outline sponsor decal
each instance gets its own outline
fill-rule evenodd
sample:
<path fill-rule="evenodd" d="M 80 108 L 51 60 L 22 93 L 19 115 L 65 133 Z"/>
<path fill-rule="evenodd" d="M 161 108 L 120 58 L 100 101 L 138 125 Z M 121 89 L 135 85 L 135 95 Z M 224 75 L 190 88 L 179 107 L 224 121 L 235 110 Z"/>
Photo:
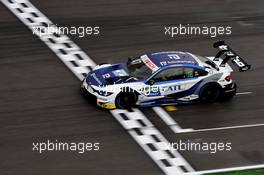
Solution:
<path fill-rule="evenodd" d="M 110 78 L 112 76 L 108 73 L 106 74 L 104 74 L 102 75 L 104 79 Z"/>
<path fill-rule="evenodd" d="M 177 54 L 170 54 L 167 56 L 171 59 L 178 60 L 180 59 L 180 56 Z"/>
<path fill-rule="evenodd" d="M 144 55 L 141 57 L 143 62 L 144 62 L 147 67 L 148 67 L 153 71 L 159 70 L 158 69 L 158 67 L 145 55 Z"/>
<path fill-rule="evenodd" d="M 141 88 L 141 92 L 143 90 L 144 93 L 145 91 L 146 95 L 160 95 L 160 93 L 172 92 L 176 92 L 182 90 L 182 86 L 180 85 L 175 85 L 171 86 L 167 86 L 163 87 L 157 86 L 144 86 L 142 90 Z"/>
<path fill-rule="evenodd" d="M 153 96 L 157 95 L 160 95 L 160 90 L 159 86 L 145 86 L 144 85 L 143 90 L 146 94 L 147 95 L 155 95 Z"/>
<path fill-rule="evenodd" d="M 113 74 L 118 77 L 129 76 L 127 72 L 123 69 L 121 69 L 113 71 Z"/>
<path fill-rule="evenodd" d="M 173 86 L 168 86 L 161 89 L 162 92 L 172 92 L 181 90 L 181 85 L 175 85 Z"/>
<path fill-rule="evenodd" d="M 102 83 L 98 78 L 95 73 L 92 73 L 91 76 L 96 80 L 98 84 L 102 85 Z"/>

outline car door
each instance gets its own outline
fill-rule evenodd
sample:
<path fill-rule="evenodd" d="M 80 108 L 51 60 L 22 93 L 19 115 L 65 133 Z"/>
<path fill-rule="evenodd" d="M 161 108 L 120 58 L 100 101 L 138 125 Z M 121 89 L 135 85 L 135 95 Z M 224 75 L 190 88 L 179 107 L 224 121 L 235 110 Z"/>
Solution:
<path fill-rule="evenodd" d="M 157 86 L 159 90 L 161 96 L 172 96 L 178 94 L 178 93 L 186 91 L 192 88 L 195 84 L 199 82 L 199 75 L 195 74 L 196 70 L 192 67 L 188 67 L 176 66 L 178 67 L 174 67 L 168 68 L 160 72 L 152 78 L 154 82 L 154 86 Z"/>

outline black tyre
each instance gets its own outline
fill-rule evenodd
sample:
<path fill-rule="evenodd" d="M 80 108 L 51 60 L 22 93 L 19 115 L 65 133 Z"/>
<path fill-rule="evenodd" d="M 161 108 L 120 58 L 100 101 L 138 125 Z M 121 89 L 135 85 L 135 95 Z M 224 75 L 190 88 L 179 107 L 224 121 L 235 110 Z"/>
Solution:
<path fill-rule="evenodd" d="M 80 91 L 82 94 L 86 93 L 86 89 L 82 86 L 84 80 L 81 81 Z"/>
<path fill-rule="evenodd" d="M 121 93 L 117 95 L 115 102 L 116 103 L 116 107 L 120 109 L 132 109 L 130 108 L 135 107 L 137 101 L 137 97 L 136 93 L 130 92 L 121 92 Z"/>
<path fill-rule="evenodd" d="M 212 103 L 217 101 L 221 95 L 221 89 L 218 84 L 214 83 L 207 83 L 209 84 L 205 84 L 202 88 L 200 92 L 200 93 L 199 97 L 201 102 L 206 103 Z"/>
<path fill-rule="evenodd" d="M 87 92 L 87 91 L 82 85 L 85 79 L 84 78 L 81 82 L 80 91 L 82 95 L 86 96 Z"/>

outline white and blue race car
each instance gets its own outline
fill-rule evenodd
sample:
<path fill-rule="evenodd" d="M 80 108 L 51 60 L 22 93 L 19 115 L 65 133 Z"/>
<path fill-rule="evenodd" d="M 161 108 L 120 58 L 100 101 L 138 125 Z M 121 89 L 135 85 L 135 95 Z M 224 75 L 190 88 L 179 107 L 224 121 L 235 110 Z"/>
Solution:
<path fill-rule="evenodd" d="M 82 82 L 81 87 L 81 92 L 90 99 L 95 101 L 98 106 L 108 109 L 123 108 L 130 108 L 136 106 L 148 107 L 149 106 L 157 106 L 184 103 L 189 103 L 197 101 L 212 103 L 221 100 L 228 99 L 234 96 L 236 92 L 236 86 L 231 77 L 232 68 L 226 62 L 230 60 L 238 66 L 240 71 L 246 71 L 251 67 L 240 57 L 223 41 L 214 43 L 214 47 L 220 49 L 215 57 L 204 57 L 186 52 L 173 51 L 149 53 L 133 59 L 129 58 L 126 64 L 101 64 L 93 68 L 93 69 Z M 224 58 L 219 57 L 224 56 Z"/>

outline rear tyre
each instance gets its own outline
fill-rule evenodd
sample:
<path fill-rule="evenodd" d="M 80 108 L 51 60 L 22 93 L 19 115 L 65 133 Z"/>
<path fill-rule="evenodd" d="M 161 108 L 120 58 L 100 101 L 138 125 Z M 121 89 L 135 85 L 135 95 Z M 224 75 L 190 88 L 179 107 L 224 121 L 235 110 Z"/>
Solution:
<path fill-rule="evenodd" d="M 216 102 L 219 98 L 221 94 L 221 89 L 218 84 L 214 83 L 207 83 L 209 84 L 205 84 L 202 88 L 200 92 L 199 98 L 201 102 L 206 103 L 211 103 Z"/>
<path fill-rule="evenodd" d="M 116 103 L 116 107 L 120 109 L 131 109 L 131 108 L 136 106 L 137 99 L 137 95 L 133 92 L 121 92 L 121 93 L 117 95 L 115 102 Z"/>

